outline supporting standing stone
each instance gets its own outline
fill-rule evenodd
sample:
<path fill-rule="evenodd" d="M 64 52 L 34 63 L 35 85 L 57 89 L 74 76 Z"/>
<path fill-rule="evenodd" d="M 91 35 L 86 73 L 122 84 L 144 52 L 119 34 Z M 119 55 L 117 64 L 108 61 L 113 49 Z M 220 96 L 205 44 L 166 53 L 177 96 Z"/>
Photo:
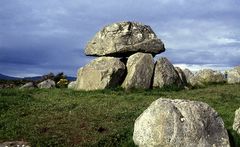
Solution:
<path fill-rule="evenodd" d="M 153 87 L 158 87 L 162 88 L 163 87 L 170 86 L 183 87 L 183 84 L 177 72 L 174 67 L 166 57 L 161 57 L 156 63 L 155 67 L 153 83 Z"/>
<path fill-rule="evenodd" d="M 137 53 L 130 56 L 127 62 L 127 75 L 122 85 L 123 88 L 128 89 L 136 88 L 136 89 L 140 88 L 141 89 L 149 89 L 151 85 L 152 75 L 153 77 L 154 64 L 154 60 L 151 54 L 141 53 Z"/>
<path fill-rule="evenodd" d="M 100 57 L 87 64 L 86 66 L 79 69 L 77 79 L 77 83 L 75 89 L 78 90 L 98 90 L 120 86 L 124 78 L 125 69 L 125 65 L 120 60 L 120 59 L 112 57 Z"/>

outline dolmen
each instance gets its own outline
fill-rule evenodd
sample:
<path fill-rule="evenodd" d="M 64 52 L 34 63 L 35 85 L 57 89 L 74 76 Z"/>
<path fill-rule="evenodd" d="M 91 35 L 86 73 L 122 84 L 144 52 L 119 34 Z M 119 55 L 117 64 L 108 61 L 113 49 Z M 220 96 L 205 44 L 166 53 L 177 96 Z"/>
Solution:
<path fill-rule="evenodd" d="M 178 87 L 183 87 L 185 82 L 182 81 L 177 71 L 167 58 L 161 57 L 155 64 L 154 59 L 156 55 L 165 51 L 164 43 L 159 39 L 150 26 L 135 22 L 121 22 L 108 25 L 98 32 L 96 34 L 87 44 L 85 48 L 85 54 L 88 56 L 95 56 L 97 58 L 78 70 L 76 84 L 74 90 L 99 90 L 121 86 L 125 89 L 148 89 L 154 87 L 161 87 L 174 85 Z"/>

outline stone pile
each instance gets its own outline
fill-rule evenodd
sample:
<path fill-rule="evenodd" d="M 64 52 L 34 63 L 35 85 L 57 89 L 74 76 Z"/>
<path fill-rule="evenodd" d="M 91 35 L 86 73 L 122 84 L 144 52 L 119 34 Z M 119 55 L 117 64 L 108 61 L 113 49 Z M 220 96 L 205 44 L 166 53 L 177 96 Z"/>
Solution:
<path fill-rule="evenodd" d="M 121 86 L 126 89 L 131 89 L 135 88 L 148 89 L 153 86 L 153 82 L 154 66 L 155 66 L 153 57 L 157 54 L 165 51 L 164 45 L 162 41 L 158 39 L 156 35 L 153 31 L 150 26 L 144 25 L 140 23 L 132 22 L 122 22 L 109 25 L 105 27 L 100 31 L 96 33 L 92 40 L 87 43 L 85 50 L 85 54 L 89 56 L 97 56 L 97 58 L 78 70 L 78 74 L 76 83 L 75 88 L 77 90 L 96 90 Z M 155 83 L 159 83 L 159 78 L 155 78 Z M 170 83 L 178 82 L 178 80 L 172 81 L 170 79 Z M 162 85 L 155 84 L 155 87 L 161 87 Z M 171 67 L 172 70 L 172 64 Z"/>

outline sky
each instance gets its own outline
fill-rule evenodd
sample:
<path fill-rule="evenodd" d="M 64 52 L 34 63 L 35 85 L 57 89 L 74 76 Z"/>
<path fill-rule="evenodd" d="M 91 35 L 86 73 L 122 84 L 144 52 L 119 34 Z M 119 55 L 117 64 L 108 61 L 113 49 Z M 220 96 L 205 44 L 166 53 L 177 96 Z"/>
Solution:
<path fill-rule="evenodd" d="M 123 0 L 119 1 L 115 0 L 20 0 L 0 0 L 0 73 L 21 77 L 40 75 L 52 72 L 56 73 L 61 72 L 71 76 L 76 76 L 78 69 L 91 61 L 94 57 L 88 57 L 84 55 L 84 49 L 88 41 L 100 30 L 105 26 L 115 22 L 128 21 L 141 22 L 152 27 L 153 30 L 164 43 L 166 48 L 165 52 L 157 56 L 156 59 L 162 56 L 166 57 L 176 66 L 193 70 L 197 70 L 205 68 L 212 68 L 218 70 L 225 70 L 231 68 L 240 64 L 240 0 L 234 0 L 147 0 Z"/>

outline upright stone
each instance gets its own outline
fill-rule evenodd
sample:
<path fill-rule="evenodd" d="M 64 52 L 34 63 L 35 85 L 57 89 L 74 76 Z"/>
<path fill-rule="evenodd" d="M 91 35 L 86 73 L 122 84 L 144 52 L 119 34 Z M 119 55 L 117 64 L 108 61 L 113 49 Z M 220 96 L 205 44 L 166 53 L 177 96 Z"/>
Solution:
<path fill-rule="evenodd" d="M 190 83 L 190 79 L 195 75 L 188 69 L 186 68 L 182 71 L 184 72 L 188 85 Z"/>
<path fill-rule="evenodd" d="M 170 147 L 230 147 L 230 145 L 227 131 L 224 127 L 224 122 L 215 110 L 205 103 L 201 102 L 177 99 L 175 100 L 160 98 L 152 103 L 136 120 L 134 125 L 134 129 L 133 138 L 135 144 L 141 147 L 149 146 Z"/>
<path fill-rule="evenodd" d="M 237 132 L 240 136 L 240 107 L 239 109 L 235 111 L 235 116 L 233 126 L 233 130 L 237 131 Z"/>
<path fill-rule="evenodd" d="M 174 67 L 166 57 L 161 57 L 156 63 L 155 67 L 153 83 L 153 87 L 159 87 L 161 88 L 166 86 L 170 86 L 183 87 L 183 84 L 177 72 Z"/>
<path fill-rule="evenodd" d="M 183 85 L 186 86 L 188 84 L 187 81 L 185 74 L 180 67 L 175 67 L 175 69 L 177 72 L 179 76 L 182 81 Z"/>
<path fill-rule="evenodd" d="M 88 43 L 85 49 L 85 53 L 86 55 L 97 56 L 129 56 L 134 53 L 139 52 L 150 53 L 154 55 L 165 51 L 164 45 L 161 40 L 157 38 L 156 34 L 153 31 L 150 26 L 144 25 L 140 23 L 132 22 L 119 22 L 121 23 L 116 23 L 106 26 L 94 36 L 92 40 Z"/>
<path fill-rule="evenodd" d="M 228 71 L 227 76 L 227 82 L 230 84 L 240 83 L 240 66 L 238 66 Z"/>
<path fill-rule="evenodd" d="M 99 57 L 88 64 L 84 67 L 80 68 L 78 72 L 77 81 L 75 89 L 78 90 L 84 90 L 88 91 L 91 90 L 99 90 L 111 87 L 115 87 L 119 85 L 120 86 L 122 81 L 123 81 L 125 71 L 125 67 L 124 63 L 121 62 L 120 59 L 112 57 Z"/>
<path fill-rule="evenodd" d="M 154 66 L 154 60 L 151 54 L 141 53 L 135 53 L 128 58 L 127 65 L 127 75 L 122 85 L 123 88 L 128 89 L 136 88 L 137 89 L 146 89 L 150 88 L 153 74 Z"/>

